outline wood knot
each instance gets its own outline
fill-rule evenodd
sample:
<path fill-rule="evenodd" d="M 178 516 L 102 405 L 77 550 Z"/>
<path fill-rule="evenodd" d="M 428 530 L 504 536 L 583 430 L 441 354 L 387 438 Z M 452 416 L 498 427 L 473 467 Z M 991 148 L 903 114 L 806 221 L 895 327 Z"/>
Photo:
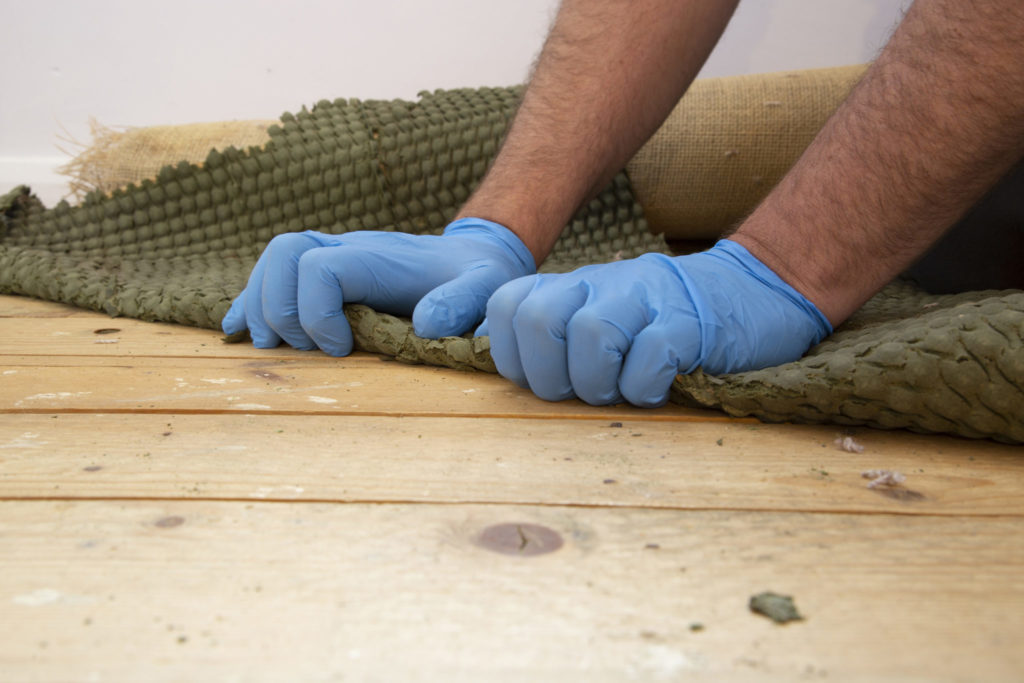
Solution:
<path fill-rule="evenodd" d="M 180 516 L 169 516 L 157 520 L 154 524 L 160 528 L 172 528 L 180 526 L 185 522 L 184 518 Z"/>
<path fill-rule="evenodd" d="M 563 546 L 564 542 L 560 534 L 549 528 L 540 525 L 528 523 L 502 523 L 486 527 L 476 540 L 476 544 L 482 548 L 503 554 L 523 556 L 533 556 L 555 552 Z"/>

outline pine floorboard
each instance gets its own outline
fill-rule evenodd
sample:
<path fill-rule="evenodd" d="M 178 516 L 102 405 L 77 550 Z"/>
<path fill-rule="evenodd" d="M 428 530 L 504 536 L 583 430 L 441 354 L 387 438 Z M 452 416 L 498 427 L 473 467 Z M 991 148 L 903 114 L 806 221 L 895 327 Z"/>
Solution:
<path fill-rule="evenodd" d="M 865 429 L 851 432 L 864 451 L 846 452 L 835 441 L 849 432 L 832 426 L 771 425 L 673 406 L 653 411 L 544 402 L 495 376 L 400 364 L 364 353 L 337 360 L 315 353 L 224 344 L 216 332 L 122 319 L 25 298 L 0 298 L 0 634 L 0 681 L 664 680 L 1014 681 L 1024 670 L 1024 448 L 997 443 Z M 791 595 L 805 619 L 780 625 L 748 610 L 749 597 L 764 590 Z M 868 488 L 862 471 L 896 469 L 908 477 L 902 486 Z"/>

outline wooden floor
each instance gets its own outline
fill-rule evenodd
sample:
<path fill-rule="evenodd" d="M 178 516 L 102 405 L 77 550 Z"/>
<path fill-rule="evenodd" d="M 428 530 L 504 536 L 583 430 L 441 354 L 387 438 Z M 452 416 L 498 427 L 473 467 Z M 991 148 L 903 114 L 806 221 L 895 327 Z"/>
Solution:
<path fill-rule="evenodd" d="M 0 300 L 0 681 L 606 681 L 629 680 L 1020 681 L 1024 671 L 1024 448 L 865 429 L 853 433 L 863 453 L 845 452 L 835 445 L 839 428 L 762 424 L 673 407 L 653 411 L 545 403 L 495 376 L 404 365 L 361 353 L 349 358 L 224 344 L 214 332 L 109 317 L 14 296 Z M 747 609 L 750 596 L 765 591 L 791 595 L 805 620 L 780 625 Z M 875 468 L 897 469 L 908 477 L 902 487 L 869 489 L 861 472 Z"/>

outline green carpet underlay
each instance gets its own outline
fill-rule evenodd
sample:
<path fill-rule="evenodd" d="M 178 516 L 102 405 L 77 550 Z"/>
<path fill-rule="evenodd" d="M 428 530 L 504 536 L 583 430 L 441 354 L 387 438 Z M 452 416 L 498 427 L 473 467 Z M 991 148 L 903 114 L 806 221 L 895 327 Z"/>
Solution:
<path fill-rule="evenodd" d="M 519 98 L 517 88 L 424 92 L 417 101 L 322 101 L 309 110 L 284 115 L 264 148 L 212 150 L 205 163 L 164 167 L 157 179 L 105 196 L 94 192 L 80 205 L 45 208 L 22 186 L 0 198 L 0 291 L 63 302 L 116 315 L 216 329 L 259 254 L 273 235 L 308 229 L 337 233 L 362 229 L 392 229 L 415 233 L 439 233 L 478 183 L 496 151 Z M 677 378 L 671 395 L 674 401 L 770 420 L 865 425 L 1024 443 L 1024 292 L 1013 290 L 930 297 L 903 283 L 893 283 L 800 361 L 762 370 L 712 378 L 699 372 Z M 661 238 L 650 234 L 625 174 L 620 174 L 602 194 L 582 208 L 567 227 L 542 271 L 553 272 L 669 248 Z M 408 321 L 354 306 L 347 309 L 359 348 L 413 362 L 494 372 L 487 339 L 453 338 L 436 341 L 416 338 Z"/>

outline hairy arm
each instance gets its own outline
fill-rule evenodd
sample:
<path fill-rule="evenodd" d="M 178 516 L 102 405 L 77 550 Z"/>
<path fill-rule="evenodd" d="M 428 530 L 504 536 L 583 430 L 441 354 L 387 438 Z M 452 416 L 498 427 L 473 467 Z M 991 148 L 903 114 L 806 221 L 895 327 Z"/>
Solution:
<path fill-rule="evenodd" d="M 363 303 L 382 311 L 411 316 L 416 334 L 433 338 L 461 334 L 484 318 L 487 301 L 500 286 L 534 272 L 578 206 L 602 188 L 667 115 L 699 69 L 724 28 L 738 0 L 565 0 L 503 148 L 481 186 L 442 236 L 363 231 L 336 237 L 312 232 L 277 236 L 266 249 L 221 324 L 227 334 L 248 330 L 257 346 L 271 348 L 283 341 L 298 349 L 318 348 L 336 357 L 349 354 L 355 341 L 343 312 L 344 303 Z"/>
<path fill-rule="evenodd" d="M 1017 0 L 916 0 L 879 58 L 788 174 L 732 237 L 818 306 L 835 326 L 930 246 L 1024 154 L 1024 5 Z"/>
<path fill-rule="evenodd" d="M 664 120 L 698 72 L 728 22 L 738 0 L 564 0 L 543 50 L 520 108 L 499 155 L 478 190 L 461 210 L 458 217 L 475 216 L 504 224 L 521 238 L 538 264 L 548 255 L 560 232 L 580 204 L 602 188 Z"/>

